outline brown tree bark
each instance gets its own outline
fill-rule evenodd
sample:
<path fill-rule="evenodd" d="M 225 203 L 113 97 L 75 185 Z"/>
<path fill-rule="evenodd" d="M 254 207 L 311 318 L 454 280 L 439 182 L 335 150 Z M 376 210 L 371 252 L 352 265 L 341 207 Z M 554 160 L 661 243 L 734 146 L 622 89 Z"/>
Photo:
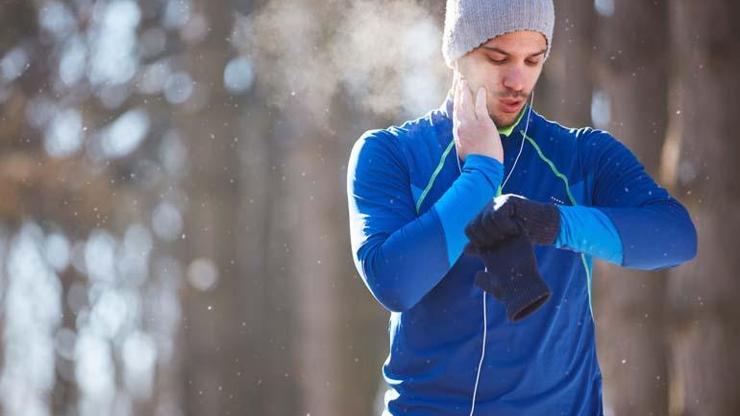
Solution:
<path fill-rule="evenodd" d="M 304 274 L 294 268 L 295 258 L 303 256 L 293 243 L 294 224 L 290 219 L 295 209 L 290 203 L 289 170 L 282 126 L 285 115 L 266 107 L 258 89 L 248 94 L 245 113 L 239 123 L 243 141 L 239 149 L 240 160 L 239 211 L 237 215 L 237 242 L 240 255 L 237 264 L 247 286 L 243 298 L 244 313 L 241 331 L 246 334 L 244 347 L 247 352 L 245 395 L 251 412 L 268 415 L 301 413 L 301 380 L 296 357 L 301 355 L 303 347 L 299 340 L 298 310 L 299 281 Z"/>
<path fill-rule="evenodd" d="M 600 262 L 596 268 L 594 312 L 597 318 L 597 334 L 600 360 L 603 372 L 605 405 L 617 415 L 631 415 L 638 414 L 665 415 L 668 409 L 667 349 L 664 314 L 666 271 L 647 272 L 620 268 L 616 265 Z M 668 3 L 664 1 L 648 2 L 614 2 L 614 15 L 600 17 L 597 22 L 598 32 L 596 53 L 598 88 L 605 92 L 610 106 L 610 120 L 606 129 L 631 149 L 653 177 L 657 178 L 660 155 L 667 122 L 668 52 Z"/>
<path fill-rule="evenodd" d="M 561 0 L 555 0 L 556 16 L 552 47 L 535 91 L 533 108 L 548 118 L 570 127 L 580 127 L 590 124 L 590 107 L 593 88 L 592 55 L 595 13 L 590 3 Z"/>
<path fill-rule="evenodd" d="M 668 286 L 672 317 L 670 415 L 734 415 L 740 413 L 740 401 L 736 381 L 740 368 L 736 355 L 740 347 L 740 303 L 736 300 L 740 285 L 736 274 L 740 267 L 740 257 L 733 252 L 740 224 L 737 207 L 740 202 L 740 187 L 734 174 L 740 154 L 740 143 L 737 139 L 738 99 L 740 92 L 740 79 L 737 75 L 740 64 L 740 36 L 736 26 L 740 16 L 740 3 L 728 0 L 699 1 L 670 1 L 672 48 L 675 72 L 671 85 L 671 114 L 668 140 L 664 148 L 662 172 L 666 180 L 687 204 L 698 230 L 699 246 L 697 260 L 671 271 Z"/>
<path fill-rule="evenodd" d="M 181 290 L 182 312 L 181 381 L 183 388 L 183 409 L 186 415 L 219 415 L 252 413 L 265 414 L 250 401 L 250 393 L 261 384 L 261 367 L 256 340 L 265 335 L 246 331 L 245 316 L 249 302 L 262 294 L 248 291 L 247 279 L 268 279 L 265 275 L 249 276 L 243 274 L 243 230 L 238 228 L 242 197 L 239 157 L 242 111 L 223 86 L 223 71 L 231 53 L 228 41 L 232 27 L 232 11 L 229 6 L 218 2 L 195 1 L 191 9 L 193 13 L 202 13 L 209 21 L 209 29 L 202 43 L 189 46 L 185 54 L 186 69 L 194 81 L 194 94 L 204 94 L 205 106 L 193 107 L 199 98 L 190 101 L 173 112 L 174 125 L 188 146 L 188 175 L 184 187 L 188 200 L 183 240 L 184 276 L 191 261 L 202 257 L 212 261 L 218 273 L 217 283 L 212 290 L 201 291 L 184 279 Z M 266 313 L 260 319 L 271 319 Z"/>

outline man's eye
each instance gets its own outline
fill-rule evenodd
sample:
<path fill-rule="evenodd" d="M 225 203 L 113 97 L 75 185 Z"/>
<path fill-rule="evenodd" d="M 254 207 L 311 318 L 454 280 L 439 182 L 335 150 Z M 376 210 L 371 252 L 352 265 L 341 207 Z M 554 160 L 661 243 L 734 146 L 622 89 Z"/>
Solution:
<path fill-rule="evenodd" d="M 495 64 L 502 64 L 507 60 L 505 59 L 497 59 L 489 58 L 489 61 Z"/>
<path fill-rule="evenodd" d="M 526 63 L 531 66 L 537 65 L 539 62 L 539 60 L 527 60 Z"/>

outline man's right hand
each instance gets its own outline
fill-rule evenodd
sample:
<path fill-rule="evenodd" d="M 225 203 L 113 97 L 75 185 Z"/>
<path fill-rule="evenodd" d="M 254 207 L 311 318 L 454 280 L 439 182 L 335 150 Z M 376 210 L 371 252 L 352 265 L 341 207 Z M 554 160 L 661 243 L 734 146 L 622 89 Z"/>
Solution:
<path fill-rule="evenodd" d="M 523 233 L 533 244 L 546 245 L 554 244 L 560 232 L 561 222 L 559 210 L 555 204 L 535 201 L 513 194 L 504 194 L 495 198 L 486 205 L 474 219 L 469 222 L 465 229 L 466 235 L 470 241 L 464 250 L 470 254 L 482 249 L 495 249 L 502 241 Z"/>
<path fill-rule="evenodd" d="M 486 91 L 484 87 L 479 88 L 474 99 L 468 83 L 462 79 L 457 79 L 454 95 L 453 124 L 453 132 L 457 154 L 463 162 L 468 154 L 481 154 L 494 158 L 503 164 L 503 149 L 497 128 L 488 113 L 486 102 Z"/>

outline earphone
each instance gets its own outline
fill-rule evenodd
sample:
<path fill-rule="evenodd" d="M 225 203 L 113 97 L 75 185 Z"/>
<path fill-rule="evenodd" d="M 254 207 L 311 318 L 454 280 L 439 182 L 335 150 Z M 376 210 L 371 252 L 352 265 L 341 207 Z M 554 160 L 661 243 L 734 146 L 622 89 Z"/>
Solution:
<path fill-rule="evenodd" d="M 485 350 L 487 339 L 487 315 L 486 292 L 482 291 L 483 301 L 483 338 L 481 355 L 478 366 L 472 398 L 470 416 L 474 416 L 475 405 L 481 370 L 485 355 Z M 529 109 L 528 110 L 527 118 L 521 144 L 517 155 L 508 174 L 502 183 L 500 189 L 504 188 L 511 176 L 522 153 L 531 116 L 534 98 L 534 90 L 532 90 Z M 457 150 L 456 152 L 456 159 L 458 167 L 460 173 L 462 173 L 459 157 L 457 157 Z"/>

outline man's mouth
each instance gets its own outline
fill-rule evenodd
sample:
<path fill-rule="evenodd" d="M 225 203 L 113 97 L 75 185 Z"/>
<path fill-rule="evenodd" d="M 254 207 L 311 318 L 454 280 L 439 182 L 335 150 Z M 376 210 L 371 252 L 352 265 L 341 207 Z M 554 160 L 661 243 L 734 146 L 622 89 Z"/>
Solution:
<path fill-rule="evenodd" d="M 523 101 L 522 99 L 502 99 L 500 100 L 502 111 L 505 113 L 516 113 L 518 112 Z"/>

